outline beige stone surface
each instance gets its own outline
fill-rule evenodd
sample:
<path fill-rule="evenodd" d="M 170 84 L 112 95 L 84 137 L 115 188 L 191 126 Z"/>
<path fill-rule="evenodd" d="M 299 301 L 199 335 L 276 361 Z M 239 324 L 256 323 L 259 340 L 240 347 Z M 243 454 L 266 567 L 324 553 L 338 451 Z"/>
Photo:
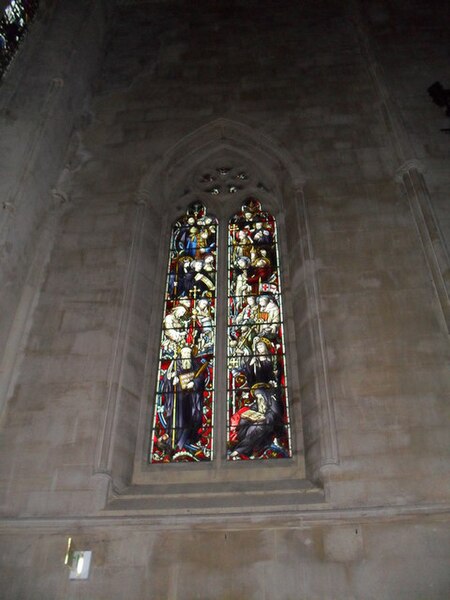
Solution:
<path fill-rule="evenodd" d="M 2 535 L 0 549 L 3 567 L 2 590 L 5 598 L 97 598 L 126 597 L 132 600 L 144 598 L 203 599 L 267 598 L 276 596 L 284 600 L 332 598 L 342 600 L 351 598 L 369 600 L 381 598 L 416 599 L 447 597 L 450 582 L 448 570 L 448 528 L 439 521 L 430 520 L 426 523 L 413 522 L 365 523 L 304 527 L 244 527 L 240 529 L 223 527 L 204 530 L 167 529 L 126 526 L 86 529 L 71 532 L 78 548 L 93 550 L 91 577 L 88 581 L 69 581 L 67 567 L 60 566 L 65 552 L 66 537 L 62 531 L 29 537 L 25 532 Z M 12 549 L 21 555 L 20 567 L 13 559 Z"/>
<path fill-rule="evenodd" d="M 0 599 L 130 599 L 432 600 L 449 598 L 449 515 L 450 381 L 448 241 L 450 237 L 448 137 L 438 129 L 450 126 L 442 110 L 431 102 L 425 90 L 438 78 L 446 88 L 448 8 L 437 2 L 336 2 L 329 0 L 317 3 L 140 1 L 47 2 L 0 88 L 0 194 L 6 202 L 0 215 Z M 295 457 L 281 465 L 225 463 L 224 375 L 217 375 L 216 460 L 210 465 L 148 466 L 147 459 L 170 225 L 195 195 L 195 176 L 221 161 L 244 166 L 261 185 L 253 190 L 278 217 L 285 298 L 284 305 Z M 89 581 L 70 582 L 62 563 L 68 534 L 94 557 Z M 223 226 L 244 197 L 202 195 Z M 224 356 L 224 333 L 218 335 L 218 360 Z M 224 306 L 219 306 L 219 320 L 225 324 Z"/>

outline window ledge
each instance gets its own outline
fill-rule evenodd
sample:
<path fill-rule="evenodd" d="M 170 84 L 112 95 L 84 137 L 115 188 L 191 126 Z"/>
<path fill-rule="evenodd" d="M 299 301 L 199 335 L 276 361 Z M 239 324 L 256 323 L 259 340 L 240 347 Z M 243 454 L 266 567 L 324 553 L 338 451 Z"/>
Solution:
<path fill-rule="evenodd" d="M 305 480 L 277 480 L 279 481 L 251 482 L 242 483 L 236 482 L 224 482 L 195 485 L 186 484 L 150 485 L 132 485 L 119 494 L 113 496 L 103 512 L 114 514 L 118 512 L 149 514 L 157 516 L 192 514 L 212 515 L 220 511 L 220 515 L 248 512 L 283 512 L 295 510 L 300 506 L 313 505 L 316 509 L 318 504 L 325 504 L 324 491 Z"/>

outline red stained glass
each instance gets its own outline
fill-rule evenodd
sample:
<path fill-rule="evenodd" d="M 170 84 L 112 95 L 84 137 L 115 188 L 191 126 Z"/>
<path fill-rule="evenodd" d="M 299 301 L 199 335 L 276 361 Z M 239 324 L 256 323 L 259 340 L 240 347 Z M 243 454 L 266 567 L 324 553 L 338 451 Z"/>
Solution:
<path fill-rule="evenodd" d="M 228 460 L 242 460 L 284 458 L 291 456 L 289 412 L 286 382 L 282 306 L 276 223 L 274 217 L 262 209 L 259 201 L 255 198 L 249 198 L 238 213 L 230 220 L 228 234 L 229 293 L 228 302 Z"/>
<path fill-rule="evenodd" d="M 160 353 L 159 369 L 155 397 L 155 407 L 149 460 L 154 463 L 210 461 L 213 454 L 214 370 L 216 296 L 216 267 L 217 219 L 206 214 L 205 206 L 194 202 L 189 208 L 186 215 L 179 219 L 172 228 Z"/>

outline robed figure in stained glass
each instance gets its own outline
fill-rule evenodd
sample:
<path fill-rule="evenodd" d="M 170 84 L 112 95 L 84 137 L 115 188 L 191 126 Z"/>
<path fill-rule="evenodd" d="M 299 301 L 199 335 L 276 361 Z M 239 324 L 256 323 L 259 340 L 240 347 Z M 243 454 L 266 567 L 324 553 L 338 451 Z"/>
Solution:
<path fill-rule="evenodd" d="M 236 458 L 241 455 L 249 458 L 265 452 L 272 446 L 276 447 L 281 443 L 276 437 L 284 438 L 286 433 L 283 415 L 283 406 L 278 396 L 278 390 L 262 384 L 255 384 L 251 389 L 250 394 L 251 404 L 246 404 L 236 413 L 232 415 L 230 426 L 230 441 L 232 448 L 230 458 Z"/>
<path fill-rule="evenodd" d="M 161 343 L 150 458 L 154 462 L 204 461 L 212 458 L 213 431 L 214 365 L 216 288 L 216 246 L 217 220 L 206 214 L 206 209 L 200 202 L 194 202 L 188 209 L 187 213 L 174 224 L 172 230 Z"/>
<path fill-rule="evenodd" d="M 286 382 L 282 305 L 275 217 L 262 210 L 259 200 L 248 197 L 241 210 L 229 222 L 229 249 L 228 254 L 229 270 L 228 331 L 228 458 L 234 460 L 283 458 L 291 456 L 289 415 Z"/>
<path fill-rule="evenodd" d="M 196 359 L 193 355 L 192 346 L 183 346 L 180 351 L 180 358 L 172 362 L 164 377 L 162 389 L 165 401 L 165 411 L 167 418 L 167 434 L 172 441 L 174 449 L 181 450 L 185 447 L 192 447 L 199 441 L 201 433 L 203 410 L 203 402 L 208 371 L 207 372 L 208 363 L 207 359 Z"/>

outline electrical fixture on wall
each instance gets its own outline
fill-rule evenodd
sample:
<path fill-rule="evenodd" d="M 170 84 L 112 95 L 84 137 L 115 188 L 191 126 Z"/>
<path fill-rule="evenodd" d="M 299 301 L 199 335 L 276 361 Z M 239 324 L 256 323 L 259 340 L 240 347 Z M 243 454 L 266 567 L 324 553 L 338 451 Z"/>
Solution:
<path fill-rule="evenodd" d="M 67 543 L 67 547 L 64 564 L 70 568 L 69 577 L 70 580 L 88 580 L 92 555 L 92 551 L 88 550 L 77 550 L 74 545 L 71 537 L 69 537 Z"/>
<path fill-rule="evenodd" d="M 446 109 L 445 113 L 447 117 L 450 117 L 450 89 L 445 89 L 440 82 L 437 81 L 428 88 L 428 92 L 432 99 L 435 104 L 441 107 L 445 107 Z M 440 131 L 450 133 L 450 128 L 441 128 Z"/>

